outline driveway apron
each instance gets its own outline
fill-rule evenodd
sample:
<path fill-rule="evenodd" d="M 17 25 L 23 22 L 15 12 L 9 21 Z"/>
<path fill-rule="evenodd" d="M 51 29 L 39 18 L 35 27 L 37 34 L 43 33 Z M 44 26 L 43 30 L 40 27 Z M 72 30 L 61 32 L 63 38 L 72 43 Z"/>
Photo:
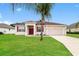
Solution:
<path fill-rule="evenodd" d="M 75 38 L 67 36 L 50 36 L 52 37 L 64 44 L 64 45 L 74 56 L 78 56 L 79 54 L 79 38 Z"/>

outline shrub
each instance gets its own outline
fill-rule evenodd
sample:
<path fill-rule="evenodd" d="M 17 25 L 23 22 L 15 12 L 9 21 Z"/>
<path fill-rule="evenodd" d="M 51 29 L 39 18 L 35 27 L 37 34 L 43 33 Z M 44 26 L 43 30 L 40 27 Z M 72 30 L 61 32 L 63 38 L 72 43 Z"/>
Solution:
<path fill-rule="evenodd" d="M 3 34 L 3 32 L 0 32 L 0 34 Z"/>
<path fill-rule="evenodd" d="M 67 32 L 67 34 L 79 34 L 79 32 Z"/>

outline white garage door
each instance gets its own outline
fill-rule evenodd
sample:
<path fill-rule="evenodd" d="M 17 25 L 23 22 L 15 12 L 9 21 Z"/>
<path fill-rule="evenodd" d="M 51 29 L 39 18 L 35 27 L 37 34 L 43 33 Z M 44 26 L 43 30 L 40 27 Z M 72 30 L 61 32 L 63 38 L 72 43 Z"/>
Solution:
<path fill-rule="evenodd" d="M 46 27 L 46 34 L 49 35 L 65 35 L 65 31 L 66 33 L 65 28 L 66 27 L 53 27 L 49 26 L 51 27 Z"/>

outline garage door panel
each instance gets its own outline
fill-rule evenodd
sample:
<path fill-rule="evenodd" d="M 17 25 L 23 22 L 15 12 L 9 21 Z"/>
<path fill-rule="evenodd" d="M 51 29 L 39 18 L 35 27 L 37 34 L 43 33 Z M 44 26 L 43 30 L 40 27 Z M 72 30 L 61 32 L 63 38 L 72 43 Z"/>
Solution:
<path fill-rule="evenodd" d="M 49 35 L 64 35 L 64 28 L 62 27 L 46 27 L 46 34 Z"/>

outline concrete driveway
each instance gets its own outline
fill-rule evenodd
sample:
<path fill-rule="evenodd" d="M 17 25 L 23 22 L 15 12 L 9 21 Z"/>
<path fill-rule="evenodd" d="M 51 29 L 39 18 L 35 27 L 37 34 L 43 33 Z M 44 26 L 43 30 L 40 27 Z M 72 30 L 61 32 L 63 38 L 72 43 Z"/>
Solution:
<path fill-rule="evenodd" d="M 75 56 L 79 56 L 79 38 L 75 38 L 67 36 L 50 36 L 52 37 L 64 44 L 64 47 L 65 45 L 67 49 Z"/>

